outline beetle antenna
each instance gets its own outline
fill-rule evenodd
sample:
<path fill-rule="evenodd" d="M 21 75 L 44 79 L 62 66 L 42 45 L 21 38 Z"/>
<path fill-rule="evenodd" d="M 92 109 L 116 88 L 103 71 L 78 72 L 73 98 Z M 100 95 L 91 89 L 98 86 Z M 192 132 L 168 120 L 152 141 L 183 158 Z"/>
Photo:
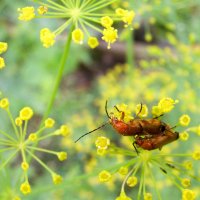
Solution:
<path fill-rule="evenodd" d="M 75 142 L 76 143 L 77 142 L 82 138 L 91 133 L 96 131 L 96 130 L 100 129 L 109 123 L 110 122 L 107 122 L 105 123 L 99 127 L 95 129 L 84 134 L 78 138 Z"/>
<path fill-rule="evenodd" d="M 107 106 L 108 100 L 106 100 L 105 107 L 105 111 L 108 118 L 111 119 L 111 118 L 108 113 Z"/>

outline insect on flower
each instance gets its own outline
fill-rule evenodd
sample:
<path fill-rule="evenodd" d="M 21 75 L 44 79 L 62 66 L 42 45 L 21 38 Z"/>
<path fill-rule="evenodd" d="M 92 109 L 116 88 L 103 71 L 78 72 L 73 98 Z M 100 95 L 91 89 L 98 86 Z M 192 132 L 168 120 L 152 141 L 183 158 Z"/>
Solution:
<path fill-rule="evenodd" d="M 134 140 L 133 145 L 136 151 L 137 152 L 138 152 L 136 146 L 135 148 L 135 144 L 143 149 L 148 150 L 161 149 L 163 146 L 176 140 L 179 138 L 179 133 L 172 130 L 174 129 L 169 126 L 169 125 L 165 123 L 158 119 L 159 117 L 163 115 L 163 114 L 157 117 L 149 119 L 142 119 L 138 118 L 138 116 L 141 112 L 143 107 L 142 103 L 141 103 L 139 112 L 137 114 L 135 119 L 131 119 L 127 122 L 126 123 L 124 119 L 126 115 L 124 111 L 120 111 L 117 106 L 114 106 L 117 111 L 121 114 L 120 119 L 113 115 L 109 115 L 107 109 L 107 102 L 106 100 L 105 109 L 106 115 L 107 115 L 109 119 L 110 120 L 99 127 L 91 131 L 86 133 L 78 138 L 75 142 L 79 140 L 83 137 L 103 127 L 108 124 L 111 124 L 112 126 L 116 131 L 118 133 L 123 136 L 134 136 Z"/>

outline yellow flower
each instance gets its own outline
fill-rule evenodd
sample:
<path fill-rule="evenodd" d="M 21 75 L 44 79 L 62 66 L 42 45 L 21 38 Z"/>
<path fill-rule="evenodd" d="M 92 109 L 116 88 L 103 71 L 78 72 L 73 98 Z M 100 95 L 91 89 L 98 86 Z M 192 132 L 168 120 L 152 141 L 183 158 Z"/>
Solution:
<path fill-rule="evenodd" d="M 61 183 L 63 179 L 61 178 L 63 177 L 57 174 L 53 174 L 52 177 L 54 185 L 55 183 L 56 185 Z"/>
<path fill-rule="evenodd" d="M 44 123 L 45 123 L 45 127 L 48 128 L 52 128 L 54 126 L 55 122 L 56 121 L 51 118 L 47 118 L 49 119 L 46 119 Z"/>
<path fill-rule="evenodd" d="M 3 58 L 1 56 L 0 59 L 0 69 L 4 68 L 5 66 L 5 62 Z"/>
<path fill-rule="evenodd" d="M 182 183 L 183 187 L 187 188 L 190 187 L 191 183 L 190 179 L 186 178 L 184 178 L 181 180 L 181 185 Z"/>
<path fill-rule="evenodd" d="M 133 176 L 129 177 L 127 181 L 127 185 L 130 187 L 133 187 L 137 185 L 138 181 L 137 177 Z"/>
<path fill-rule="evenodd" d="M 75 29 L 72 33 L 72 38 L 75 43 L 82 44 L 83 43 L 84 35 L 83 31 L 82 30 L 78 28 L 79 29 Z"/>
<path fill-rule="evenodd" d="M 89 47 L 93 49 L 97 47 L 99 44 L 98 39 L 95 37 L 89 37 L 88 42 Z"/>
<path fill-rule="evenodd" d="M 193 166 L 192 162 L 190 161 L 185 161 L 183 164 L 184 167 L 188 170 L 192 170 Z"/>
<path fill-rule="evenodd" d="M 193 159 L 198 160 L 200 160 L 200 150 L 195 150 L 197 151 L 194 151 L 192 155 Z"/>
<path fill-rule="evenodd" d="M 41 28 L 40 35 L 40 39 L 43 44 L 43 45 L 45 48 L 49 48 L 49 47 L 54 45 L 55 41 L 55 39 L 56 35 L 47 28 L 43 28 L 42 30 Z"/>
<path fill-rule="evenodd" d="M 24 108 L 20 110 L 20 112 L 19 117 L 23 120 L 27 120 L 31 119 L 31 118 L 33 114 L 33 110 L 29 107 L 24 107 Z"/>
<path fill-rule="evenodd" d="M 96 147 L 99 149 L 107 149 L 110 144 L 110 140 L 106 137 L 101 136 L 103 137 L 98 137 L 96 141 L 95 142 Z"/>
<path fill-rule="evenodd" d="M 29 164 L 26 162 L 22 162 L 21 164 L 21 168 L 25 171 L 29 169 Z"/>
<path fill-rule="evenodd" d="M 121 8 L 117 8 L 115 11 L 117 15 L 122 16 L 124 16 L 126 12 L 127 11 Z"/>
<path fill-rule="evenodd" d="M 31 133 L 28 138 L 28 140 L 33 142 L 36 141 L 38 137 L 37 138 L 37 134 L 33 133 Z"/>
<path fill-rule="evenodd" d="M 121 195 L 117 197 L 116 200 L 133 200 L 131 198 L 126 195 L 124 191 L 123 191 L 119 194 Z"/>
<path fill-rule="evenodd" d="M 112 177 L 110 173 L 111 172 L 109 172 L 105 170 L 104 170 L 100 172 L 99 175 L 99 181 L 102 182 L 108 182 L 111 178 Z"/>
<path fill-rule="evenodd" d="M 60 134 L 65 137 L 66 136 L 70 135 L 71 132 L 68 126 L 66 125 L 62 125 L 59 130 L 60 130 Z"/>
<path fill-rule="evenodd" d="M 22 199 L 18 196 L 16 196 L 11 200 L 20 200 Z"/>
<path fill-rule="evenodd" d="M 43 15 L 46 13 L 47 13 L 48 9 L 48 7 L 44 6 L 39 6 L 37 10 L 38 12 L 38 14 Z"/>
<path fill-rule="evenodd" d="M 112 28 L 114 27 L 110 27 L 108 28 L 107 28 L 103 30 L 103 34 L 102 39 L 108 43 L 108 44 L 107 48 L 109 49 L 111 48 L 110 44 L 114 43 L 118 37 L 117 31 L 118 33 L 117 29 Z"/>
<path fill-rule="evenodd" d="M 122 175 L 126 175 L 128 172 L 128 167 L 123 166 L 119 168 L 118 173 Z"/>
<path fill-rule="evenodd" d="M 131 111 L 126 104 L 119 104 L 115 106 L 119 109 L 118 110 L 114 108 L 113 112 L 114 118 L 115 116 L 118 120 L 122 120 L 122 117 L 124 117 L 123 121 L 127 123 L 134 118 L 133 117 L 131 114 L 132 114 Z M 122 116 L 122 113 L 124 113 L 124 116 Z"/>
<path fill-rule="evenodd" d="M 184 189 L 182 192 L 182 200 L 195 200 L 196 195 L 194 191 L 188 189 Z"/>
<path fill-rule="evenodd" d="M 21 184 L 20 188 L 21 192 L 25 195 L 30 193 L 31 191 L 31 187 L 28 182 L 25 182 Z"/>
<path fill-rule="evenodd" d="M 149 32 L 145 34 L 145 38 L 144 38 L 146 42 L 151 42 L 152 41 L 152 37 L 151 32 L 150 34 Z"/>
<path fill-rule="evenodd" d="M 106 149 L 104 149 L 98 148 L 97 150 L 97 154 L 101 156 L 105 155 L 106 151 Z"/>
<path fill-rule="evenodd" d="M 182 115 L 179 119 L 179 121 L 180 125 L 184 126 L 188 126 L 190 122 L 190 118 L 189 115 Z"/>
<path fill-rule="evenodd" d="M 132 25 L 132 22 L 135 16 L 135 12 L 133 11 L 129 11 L 127 10 L 122 18 L 122 20 L 125 24 L 125 27 L 128 27 L 131 23 Z"/>
<path fill-rule="evenodd" d="M 57 153 L 57 156 L 60 161 L 63 161 L 67 159 L 67 153 L 65 152 L 61 152 Z"/>
<path fill-rule="evenodd" d="M 101 25 L 106 28 L 108 28 L 112 26 L 113 22 L 113 21 L 109 16 L 105 16 L 101 18 Z"/>
<path fill-rule="evenodd" d="M 8 44 L 4 42 L 0 42 L 0 54 L 6 51 L 7 51 L 8 45 Z"/>
<path fill-rule="evenodd" d="M 21 126 L 23 122 L 21 118 L 19 117 L 18 116 L 15 120 L 15 124 L 18 126 Z"/>
<path fill-rule="evenodd" d="M 0 108 L 5 109 L 7 109 L 9 106 L 9 100 L 6 98 L 4 98 L 0 100 Z"/>
<path fill-rule="evenodd" d="M 142 110 L 141 107 L 141 104 L 137 104 L 136 107 L 136 115 L 138 115 L 140 117 L 146 117 L 148 114 L 148 108 L 145 104 L 143 105 L 142 106 Z M 141 111 L 139 110 L 141 109 Z"/>
<path fill-rule="evenodd" d="M 152 109 L 152 115 L 154 116 L 158 116 L 162 115 L 163 111 L 162 113 L 162 110 L 160 106 L 153 106 Z"/>
<path fill-rule="evenodd" d="M 152 194 L 150 193 L 145 193 L 144 196 L 144 200 L 152 200 Z"/>
<path fill-rule="evenodd" d="M 189 135 L 186 131 L 181 133 L 180 132 L 179 136 L 181 140 L 186 141 L 188 140 L 189 136 Z"/>
<path fill-rule="evenodd" d="M 24 21 L 28 21 L 34 18 L 35 17 L 34 8 L 35 7 L 26 7 L 22 8 L 18 8 L 19 15 L 18 19 Z"/>
<path fill-rule="evenodd" d="M 165 113 L 169 112 L 174 108 L 174 104 L 178 103 L 178 100 L 174 100 L 171 98 L 167 98 L 169 97 L 165 98 L 164 98 L 159 101 L 158 106 L 161 107 L 163 113 Z"/>

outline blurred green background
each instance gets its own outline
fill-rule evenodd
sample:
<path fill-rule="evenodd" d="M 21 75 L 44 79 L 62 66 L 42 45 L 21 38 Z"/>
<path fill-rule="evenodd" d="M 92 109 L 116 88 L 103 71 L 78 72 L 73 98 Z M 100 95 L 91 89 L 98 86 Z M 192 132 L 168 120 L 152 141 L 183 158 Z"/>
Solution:
<path fill-rule="evenodd" d="M 164 1 L 154 0 L 150 1 L 146 0 L 138 1 L 120 1 L 112 8 L 128 3 L 129 9 L 133 9 L 137 13 L 134 22 L 134 29 L 131 33 L 126 29 L 121 30 L 119 42 L 113 44 L 111 50 L 107 50 L 103 41 L 98 48 L 94 50 L 89 49 L 86 45 L 78 45 L 72 44 L 69 58 L 66 64 L 64 76 L 51 115 L 55 120 L 57 124 L 67 123 L 73 131 L 70 139 L 49 141 L 43 145 L 55 149 L 62 149 L 68 152 L 69 159 L 63 163 L 54 162 L 51 157 L 40 154 L 46 163 L 58 171 L 65 177 L 63 183 L 59 186 L 54 186 L 49 176 L 37 163 L 33 163 L 34 167 L 30 173 L 32 188 L 32 193 L 27 196 L 23 196 L 22 199 L 43 199 L 90 200 L 115 199 L 119 192 L 121 184 L 120 178 L 111 185 L 99 184 L 97 175 L 100 170 L 111 166 L 111 160 L 104 157 L 97 157 L 94 142 L 96 137 L 105 133 L 116 142 L 122 140 L 109 126 L 93 135 L 89 136 L 76 145 L 72 142 L 80 135 L 97 127 L 107 120 L 104 110 L 105 101 L 109 100 L 109 108 L 122 102 L 132 106 L 142 102 L 150 106 L 155 105 L 162 97 L 170 97 L 180 100 L 173 112 L 165 116 L 163 120 L 174 126 L 182 114 L 189 114 L 191 118 L 191 126 L 199 126 L 200 102 L 200 28 L 199 24 L 200 14 L 200 0 L 168 0 Z M 12 1 L 0 0 L 0 41 L 8 42 L 8 51 L 3 55 L 6 63 L 6 68 L 0 71 L 0 89 L 6 97 L 10 99 L 12 113 L 16 116 L 18 111 L 24 106 L 31 106 L 35 112 L 31 129 L 37 127 L 47 104 L 56 75 L 63 50 L 63 42 L 66 36 L 66 32 L 59 36 L 57 43 L 52 48 L 44 49 L 39 40 L 40 29 L 44 27 L 54 28 L 59 21 L 37 20 L 26 23 L 17 20 L 18 15 L 17 8 L 31 5 L 31 1 Z M 8 169 L 0 172 L 0 199 L 4 200 L 11 199 L 12 195 L 19 194 L 20 176 L 19 161 L 17 160 Z M 194 133 L 187 143 L 180 141 L 178 147 L 179 151 L 186 152 L 199 143 Z M 9 130 L 9 124 L 4 112 L 0 110 L 0 126 Z M 170 196 L 172 188 L 161 191 L 165 200 Z M 127 58 L 133 56 L 132 65 L 127 66 Z M 128 194 L 136 194 L 137 188 L 128 190 Z M 199 182 L 193 182 L 194 188 L 199 188 Z M 181 194 L 177 194 L 174 199 L 180 199 Z M 118 162 L 112 157 L 113 164 Z M 183 131 L 180 127 L 177 131 Z"/>

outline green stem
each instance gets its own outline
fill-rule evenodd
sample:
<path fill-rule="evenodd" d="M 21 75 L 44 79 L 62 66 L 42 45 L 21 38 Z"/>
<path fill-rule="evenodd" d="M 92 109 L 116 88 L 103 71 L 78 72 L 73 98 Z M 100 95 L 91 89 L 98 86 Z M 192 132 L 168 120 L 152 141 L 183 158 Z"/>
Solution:
<path fill-rule="evenodd" d="M 131 71 L 132 72 L 134 68 L 134 42 L 133 35 L 133 31 L 129 31 L 126 44 L 126 57 L 128 65 L 128 69 L 129 75 Z"/>
<path fill-rule="evenodd" d="M 68 36 L 65 47 L 63 55 L 61 59 L 61 61 L 60 65 L 56 79 L 53 90 L 51 95 L 50 100 L 48 104 L 47 108 L 43 116 L 40 126 L 41 127 L 44 121 L 48 116 L 51 110 L 56 97 L 56 95 L 58 91 L 59 86 L 62 78 L 63 73 L 67 58 L 69 54 L 69 51 L 72 37 L 71 36 L 72 31 L 74 30 L 74 26 L 72 25 L 70 30 L 68 34 Z"/>

